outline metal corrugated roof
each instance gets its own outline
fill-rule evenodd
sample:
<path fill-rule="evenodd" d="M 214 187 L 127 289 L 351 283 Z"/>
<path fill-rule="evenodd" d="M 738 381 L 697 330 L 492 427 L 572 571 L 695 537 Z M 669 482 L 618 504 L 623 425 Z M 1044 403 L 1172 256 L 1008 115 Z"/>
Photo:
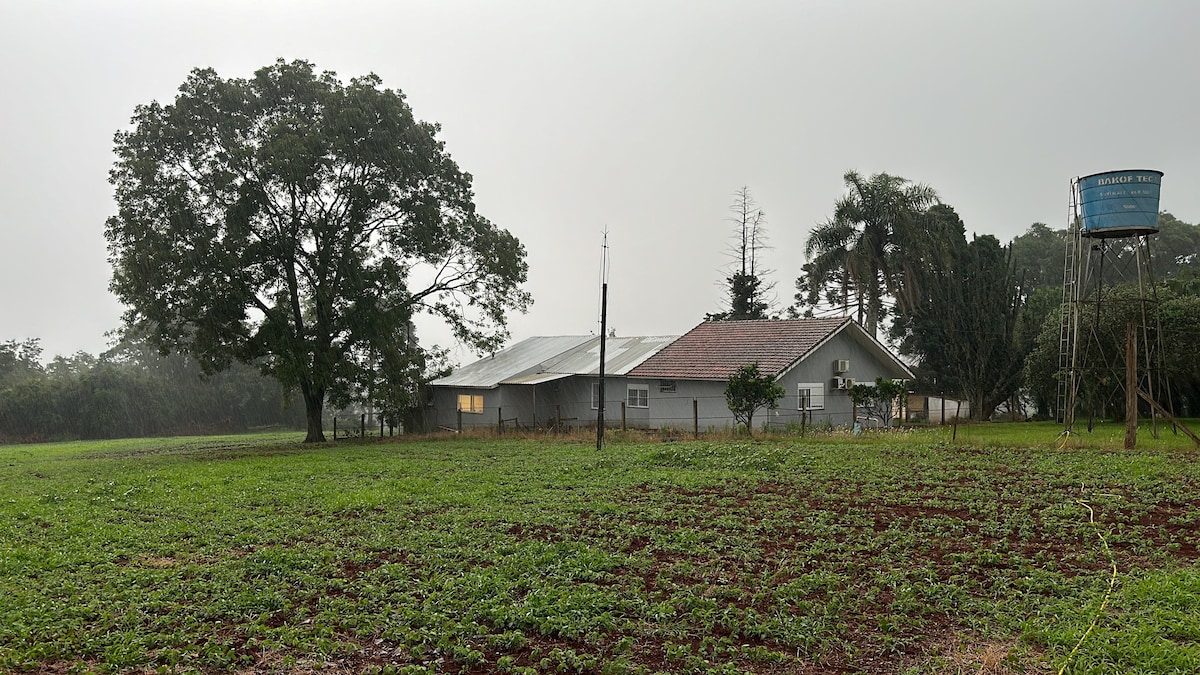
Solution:
<path fill-rule="evenodd" d="M 594 336 L 548 336 L 529 338 L 456 370 L 447 376 L 433 381 L 432 385 L 467 387 L 491 388 L 508 379 L 546 370 L 538 366 L 547 361 L 594 339 Z"/>
<path fill-rule="evenodd" d="M 643 337 L 609 337 L 605 344 L 606 374 L 617 376 L 625 375 L 632 369 L 663 349 L 679 336 L 645 336 Z M 598 336 L 546 362 L 543 367 L 546 372 L 565 373 L 579 375 L 599 375 L 599 363 L 600 339 Z"/>
<path fill-rule="evenodd" d="M 558 336 L 529 338 L 471 364 L 464 366 L 446 377 L 433 381 L 433 385 L 446 386 L 491 388 L 501 384 L 535 384 L 574 375 L 599 375 L 600 336 Z M 678 336 L 648 336 L 644 337 L 609 337 L 606 343 L 606 374 L 617 376 L 623 375 L 673 342 Z"/>
<path fill-rule="evenodd" d="M 507 379 L 501 382 L 501 384 L 534 385 L 569 377 L 571 373 L 552 373 L 540 372 Z"/>

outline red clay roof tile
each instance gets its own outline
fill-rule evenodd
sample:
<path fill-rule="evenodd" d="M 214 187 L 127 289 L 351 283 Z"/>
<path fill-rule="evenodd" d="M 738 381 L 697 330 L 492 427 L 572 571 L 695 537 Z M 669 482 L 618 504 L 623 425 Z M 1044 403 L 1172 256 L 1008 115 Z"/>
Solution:
<path fill-rule="evenodd" d="M 702 323 L 630 371 L 628 376 L 673 379 L 726 379 L 744 364 L 757 362 L 763 374 L 778 375 L 822 342 L 850 319 L 846 318 L 820 319 L 723 321 Z"/>

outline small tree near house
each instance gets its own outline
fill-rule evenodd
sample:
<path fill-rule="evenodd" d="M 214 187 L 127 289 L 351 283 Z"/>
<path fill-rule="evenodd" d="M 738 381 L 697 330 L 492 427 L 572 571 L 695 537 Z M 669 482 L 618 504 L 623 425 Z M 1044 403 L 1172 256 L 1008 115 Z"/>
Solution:
<path fill-rule="evenodd" d="M 785 396 L 785 390 L 776 381 L 774 375 L 762 375 L 757 363 L 745 364 L 729 377 L 725 393 L 727 404 L 737 423 L 744 424 L 749 434 L 753 433 L 752 419 L 757 410 L 766 407 L 773 409 L 777 407 L 778 401 Z"/>
<path fill-rule="evenodd" d="M 889 426 L 897 404 L 906 391 L 902 381 L 895 381 L 877 377 L 874 385 L 856 384 L 850 389 L 849 393 L 853 403 L 863 411 L 865 417 L 879 420 L 883 426 Z"/>

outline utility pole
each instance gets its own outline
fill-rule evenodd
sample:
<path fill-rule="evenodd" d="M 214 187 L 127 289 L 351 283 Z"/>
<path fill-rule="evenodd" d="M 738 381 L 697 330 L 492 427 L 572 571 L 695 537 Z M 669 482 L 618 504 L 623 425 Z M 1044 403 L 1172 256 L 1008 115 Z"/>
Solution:
<path fill-rule="evenodd" d="M 600 341 L 598 397 L 599 395 L 597 418 L 597 434 L 596 447 L 597 451 L 602 450 L 605 424 L 605 371 L 607 328 L 606 316 L 607 312 L 607 293 L 608 259 L 607 228 L 604 232 L 602 251 L 601 274 Z"/>

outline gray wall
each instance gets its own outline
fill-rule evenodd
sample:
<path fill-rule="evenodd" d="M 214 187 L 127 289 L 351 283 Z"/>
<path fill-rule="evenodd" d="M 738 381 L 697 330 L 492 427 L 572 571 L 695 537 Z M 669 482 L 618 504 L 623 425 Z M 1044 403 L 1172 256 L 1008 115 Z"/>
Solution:
<path fill-rule="evenodd" d="M 501 385 L 492 389 L 434 386 L 432 417 L 440 427 L 455 429 L 457 422 L 457 395 L 463 394 L 483 395 L 485 411 L 481 414 L 462 413 L 463 428 L 495 427 L 501 411 L 508 425 L 514 417 L 521 427 L 546 426 L 559 415 L 567 426 L 594 426 L 598 412 L 591 407 L 592 385 L 598 381 L 598 377 L 575 375 L 536 385 Z M 757 411 L 754 421 L 755 428 L 801 423 L 798 390 L 799 383 L 820 383 L 824 391 L 824 409 L 811 411 L 806 423 L 847 427 L 852 424 L 853 406 L 847 390 L 833 389 L 833 377 L 848 377 L 864 384 L 872 384 L 876 376 L 891 371 L 875 350 L 860 343 L 844 330 L 783 376 L 780 381 L 786 392 L 777 409 Z M 688 432 L 693 428 L 693 399 L 698 413 L 699 431 L 730 429 L 734 424 L 724 398 L 726 381 L 674 380 L 674 391 L 666 391 L 660 378 L 606 377 L 606 427 L 619 427 L 622 423 L 621 406 L 627 399 L 628 386 L 634 385 L 648 387 L 649 408 L 625 407 L 625 424 L 631 428 L 675 428 Z M 834 360 L 850 360 L 849 371 L 839 375 L 834 372 Z"/>
<path fill-rule="evenodd" d="M 833 377 L 848 377 L 865 384 L 872 384 L 877 376 L 891 371 L 879 357 L 875 349 L 869 349 L 849 336 L 848 332 L 843 331 L 779 379 L 786 393 L 775 410 L 763 409 L 754 414 L 754 427 L 760 430 L 764 425 L 777 426 L 801 422 L 798 389 L 800 383 L 820 383 L 824 391 L 824 409 L 811 410 L 806 422 L 810 424 L 844 426 L 852 425 L 853 407 L 848 391 L 833 389 Z M 732 428 L 734 421 L 723 396 L 727 381 L 675 380 L 675 392 L 661 392 L 659 379 L 642 379 L 649 387 L 650 409 L 642 412 L 650 428 L 679 428 L 689 432 L 693 426 L 693 398 L 696 402 L 699 431 Z M 849 359 L 850 370 L 840 375 L 834 373 L 834 360 Z"/>
<path fill-rule="evenodd" d="M 475 388 L 434 386 L 431 417 L 437 426 L 446 429 L 457 429 L 458 395 L 483 395 L 485 411 L 481 414 L 463 412 L 462 425 L 464 429 L 496 426 L 501 414 L 508 425 L 515 423 L 522 427 L 547 426 L 556 418 L 561 417 L 566 426 L 595 426 L 598 410 L 592 408 L 592 385 L 598 382 L 598 377 L 582 376 L 571 376 L 535 385 L 500 385 L 494 388 Z M 624 376 L 605 377 L 606 427 L 619 427 L 621 423 L 621 404 L 626 401 L 627 385 Z M 648 411 L 628 409 L 628 426 L 646 427 L 648 423 Z"/>

